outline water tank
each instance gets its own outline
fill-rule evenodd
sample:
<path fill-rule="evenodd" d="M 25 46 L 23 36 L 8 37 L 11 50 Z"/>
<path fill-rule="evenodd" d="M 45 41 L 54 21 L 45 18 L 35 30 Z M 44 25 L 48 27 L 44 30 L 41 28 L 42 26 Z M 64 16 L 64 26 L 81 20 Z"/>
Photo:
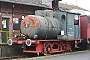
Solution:
<path fill-rule="evenodd" d="M 21 23 L 21 33 L 22 33 L 29 37 L 29 38 L 36 39 L 47 39 L 56 38 L 57 34 L 60 34 L 60 23 L 56 18 L 46 17 L 39 16 L 33 15 L 29 15 L 25 17 Z"/>

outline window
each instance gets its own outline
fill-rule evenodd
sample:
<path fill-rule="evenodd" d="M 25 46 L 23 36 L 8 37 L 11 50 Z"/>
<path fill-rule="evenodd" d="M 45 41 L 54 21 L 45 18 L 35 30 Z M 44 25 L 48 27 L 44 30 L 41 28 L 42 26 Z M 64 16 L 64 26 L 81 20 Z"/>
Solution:
<path fill-rule="evenodd" d="M 65 15 L 62 15 L 61 18 L 62 21 L 65 21 Z"/>

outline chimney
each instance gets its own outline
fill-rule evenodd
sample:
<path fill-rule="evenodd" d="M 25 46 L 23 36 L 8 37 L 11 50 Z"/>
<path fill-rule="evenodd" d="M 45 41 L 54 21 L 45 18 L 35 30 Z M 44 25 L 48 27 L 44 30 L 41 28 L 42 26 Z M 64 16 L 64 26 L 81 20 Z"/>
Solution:
<path fill-rule="evenodd" d="M 53 0 L 52 3 L 52 8 L 56 10 L 58 10 L 58 2 L 63 0 Z"/>

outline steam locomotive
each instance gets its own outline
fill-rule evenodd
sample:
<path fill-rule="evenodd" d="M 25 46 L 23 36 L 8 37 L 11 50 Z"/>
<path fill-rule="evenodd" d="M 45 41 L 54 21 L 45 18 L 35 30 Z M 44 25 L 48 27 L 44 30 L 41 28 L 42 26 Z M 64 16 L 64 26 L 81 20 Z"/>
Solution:
<path fill-rule="evenodd" d="M 12 44 L 22 45 L 23 49 L 23 52 L 28 53 L 37 53 L 38 55 L 41 54 L 50 54 L 58 52 L 72 51 L 74 47 L 75 48 L 81 48 L 83 43 L 82 43 L 83 41 L 86 42 L 86 46 L 88 44 L 87 41 L 89 42 L 89 38 L 88 40 L 87 37 L 84 37 L 80 34 L 83 34 L 84 30 L 83 32 L 83 26 L 82 28 L 83 22 L 83 21 L 87 21 L 84 19 L 84 20 L 82 19 L 83 17 L 82 15 L 81 17 L 79 13 L 74 13 L 66 11 L 54 10 L 36 10 L 35 13 L 35 15 L 28 15 L 22 20 L 20 28 L 21 33 L 20 34 L 15 36 L 15 38 L 9 38 L 8 43 L 8 45 L 14 45 Z M 86 17 L 85 15 L 84 18 L 85 17 Z"/>

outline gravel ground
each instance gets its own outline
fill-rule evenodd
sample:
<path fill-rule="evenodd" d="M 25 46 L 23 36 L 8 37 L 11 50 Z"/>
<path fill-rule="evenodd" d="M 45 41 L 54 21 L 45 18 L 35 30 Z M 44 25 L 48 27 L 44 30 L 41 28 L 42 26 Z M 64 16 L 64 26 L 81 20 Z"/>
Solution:
<path fill-rule="evenodd" d="M 58 54 L 50 56 L 46 56 L 36 57 L 30 58 L 18 59 L 14 59 L 17 60 L 90 60 L 90 51 L 78 51 L 80 52 L 76 52 L 70 53 L 72 52 L 63 54 Z"/>

